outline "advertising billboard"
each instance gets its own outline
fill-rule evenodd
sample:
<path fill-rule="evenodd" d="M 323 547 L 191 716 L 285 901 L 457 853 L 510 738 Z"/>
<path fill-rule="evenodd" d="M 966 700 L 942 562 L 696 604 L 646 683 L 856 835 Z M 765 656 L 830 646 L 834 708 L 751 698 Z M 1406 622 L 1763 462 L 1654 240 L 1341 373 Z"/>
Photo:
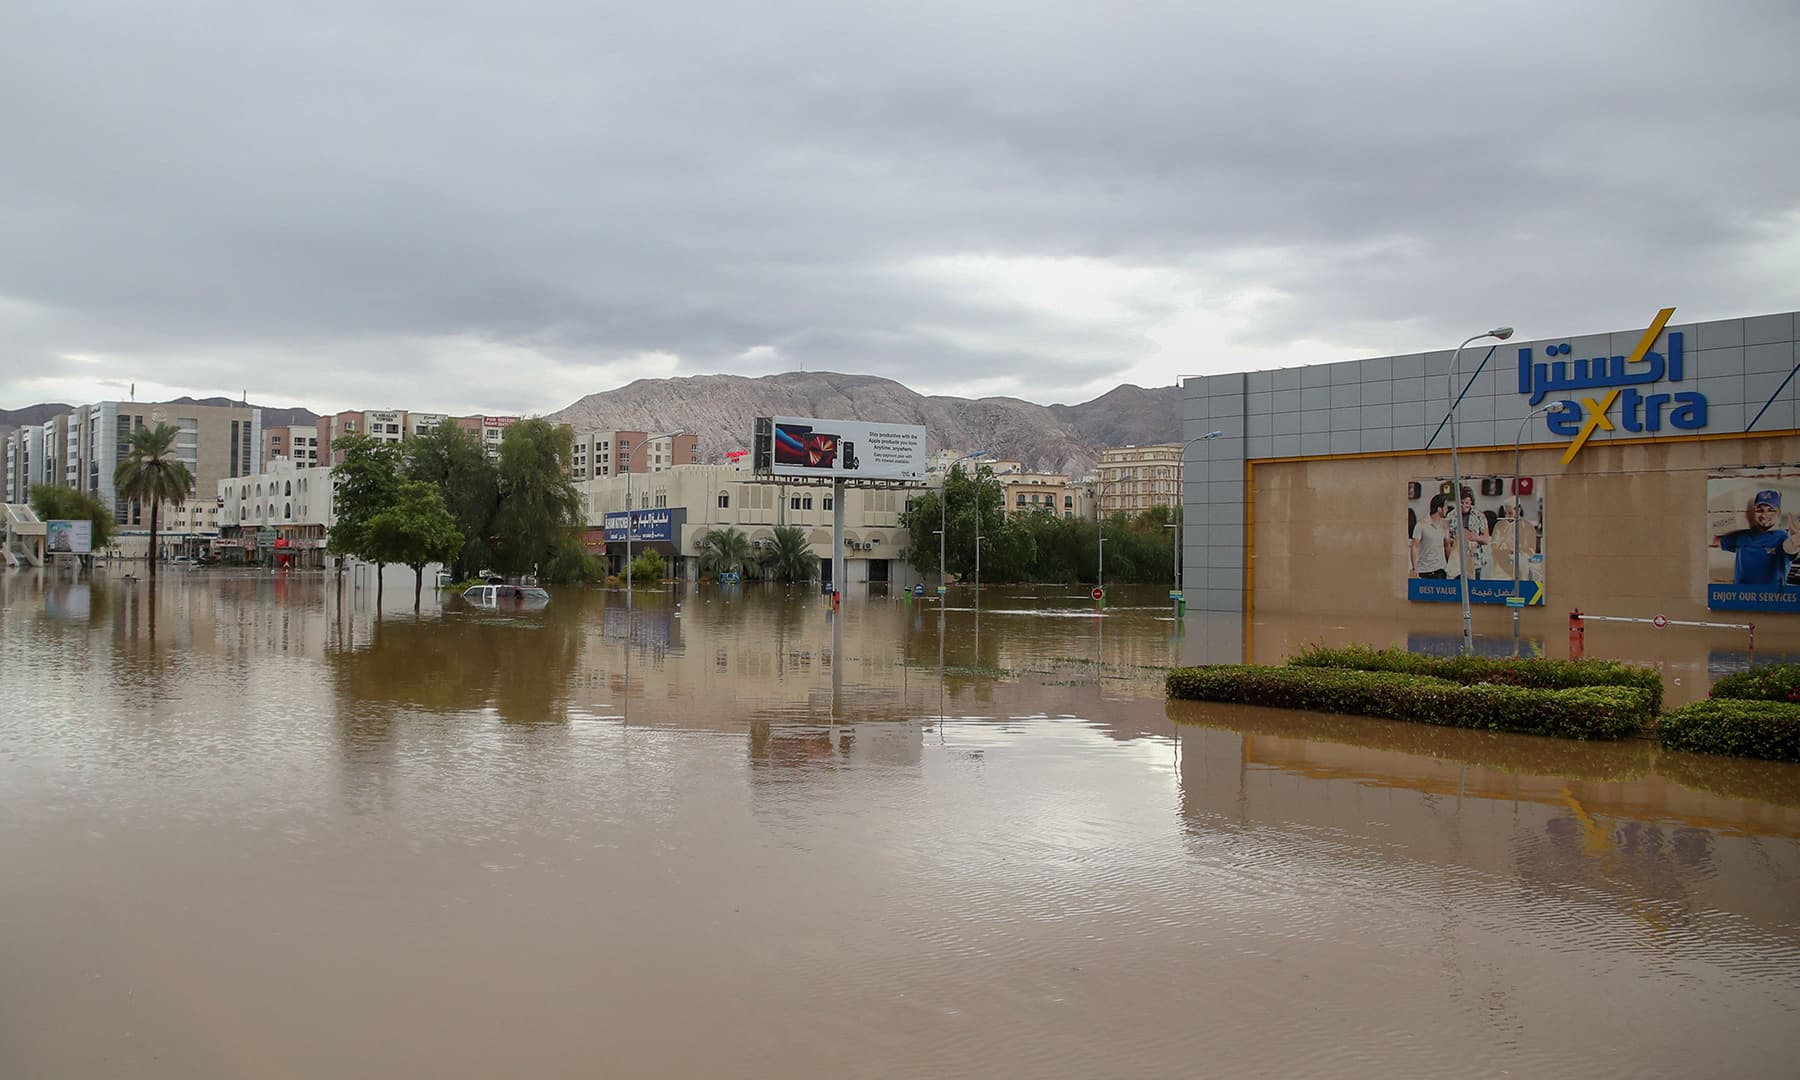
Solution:
<path fill-rule="evenodd" d="M 820 479 L 835 478 L 920 482 L 924 482 L 926 430 L 923 426 L 773 416 L 757 423 L 757 464 L 777 476 Z"/>
<path fill-rule="evenodd" d="M 47 551 L 53 554 L 92 554 L 92 521 L 85 519 L 53 519 L 45 522 Z"/>
<path fill-rule="evenodd" d="M 1407 482 L 1405 526 L 1409 600 L 1424 602 L 1461 602 L 1461 575 L 1468 574 L 1470 603 L 1503 604 L 1516 595 L 1528 605 L 1541 605 L 1545 602 L 1544 513 L 1544 481 L 1542 477 L 1463 476 L 1462 498 L 1457 498 L 1452 480 L 1442 477 L 1418 478 Z"/>
<path fill-rule="evenodd" d="M 1707 478 L 1708 608 L 1718 610 L 1800 612 L 1800 528 L 1795 512 L 1800 509 L 1800 468 L 1740 468 L 1714 471 Z"/>

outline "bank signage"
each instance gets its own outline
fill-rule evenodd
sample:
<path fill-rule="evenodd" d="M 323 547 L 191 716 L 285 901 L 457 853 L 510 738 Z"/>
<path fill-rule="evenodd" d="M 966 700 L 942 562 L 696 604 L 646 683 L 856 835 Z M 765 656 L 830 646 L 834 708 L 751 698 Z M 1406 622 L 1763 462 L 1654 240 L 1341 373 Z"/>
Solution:
<path fill-rule="evenodd" d="M 630 538 L 633 542 L 655 541 L 674 541 L 685 520 L 686 508 L 669 509 L 659 508 L 629 511 L 631 527 Z M 627 538 L 627 511 L 607 512 L 604 521 L 606 541 L 623 543 Z"/>
<path fill-rule="evenodd" d="M 1518 392 L 1527 396 L 1532 408 L 1549 398 L 1563 401 L 1563 412 L 1545 415 L 1550 432 L 1572 440 L 1561 461 L 1567 465 L 1598 430 L 1655 433 L 1668 429 L 1684 431 L 1702 430 L 1707 426 L 1708 402 L 1702 393 L 1680 387 L 1686 378 L 1684 335 L 1678 331 L 1669 332 L 1664 350 L 1655 349 L 1674 308 L 1662 309 L 1629 355 L 1571 359 L 1572 346 L 1567 342 L 1545 346 L 1541 360 L 1530 346 L 1518 349 Z M 1606 391 L 1590 395 L 1579 393 L 1586 390 Z"/>

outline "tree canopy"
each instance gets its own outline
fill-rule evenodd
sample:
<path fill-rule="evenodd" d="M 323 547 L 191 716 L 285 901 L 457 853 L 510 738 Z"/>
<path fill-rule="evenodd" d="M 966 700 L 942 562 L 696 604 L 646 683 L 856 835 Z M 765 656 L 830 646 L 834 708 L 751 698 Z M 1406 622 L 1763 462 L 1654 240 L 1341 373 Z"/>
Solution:
<path fill-rule="evenodd" d="M 415 574 L 415 612 L 420 605 L 424 567 L 429 563 L 449 561 L 463 547 L 463 539 L 444 503 L 440 490 L 433 484 L 423 481 L 400 481 L 394 500 L 368 519 L 364 536 L 374 561 L 401 563 L 413 569 Z"/>
<path fill-rule="evenodd" d="M 176 454 L 176 441 L 181 429 L 164 421 L 152 427 L 139 427 L 131 433 L 125 458 L 119 462 L 114 471 L 114 486 L 121 499 L 148 504 L 150 513 L 149 572 L 152 577 L 156 575 L 160 505 L 166 502 L 176 506 L 184 503 L 195 482 L 192 473 Z"/>
<path fill-rule="evenodd" d="M 555 547 L 578 541 L 584 520 L 581 501 L 568 472 L 573 455 L 573 435 L 569 429 L 536 417 L 515 423 L 507 428 L 501 444 L 498 481 L 499 503 L 495 519 L 496 563 L 505 570 L 521 574 L 549 561 Z"/>
<path fill-rule="evenodd" d="M 89 520 L 92 524 L 92 546 L 96 552 L 109 546 L 117 534 L 116 514 L 95 495 L 57 484 L 39 484 L 31 486 L 29 498 L 33 512 L 42 520 Z"/>

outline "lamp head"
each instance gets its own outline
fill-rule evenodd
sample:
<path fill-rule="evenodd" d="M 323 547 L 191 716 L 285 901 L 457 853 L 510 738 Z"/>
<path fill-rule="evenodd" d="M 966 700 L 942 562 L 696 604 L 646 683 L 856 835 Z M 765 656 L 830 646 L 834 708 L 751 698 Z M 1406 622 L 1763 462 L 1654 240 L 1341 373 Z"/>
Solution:
<path fill-rule="evenodd" d="M 1559 400 L 1549 403 L 1543 410 L 1549 414 L 1559 414 L 1568 411 L 1568 403 L 1564 401 Z"/>
<path fill-rule="evenodd" d="M 1222 430 L 1214 430 L 1203 435 L 1201 438 L 1209 440 L 1223 436 Z"/>
<path fill-rule="evenodd" d="M 1503 341 L 1508 339 L 1514 334 L 1514 329 L 1509 326 L 1502 326 L 1489 331 L 1487 336 L 1489 336 Z"/>

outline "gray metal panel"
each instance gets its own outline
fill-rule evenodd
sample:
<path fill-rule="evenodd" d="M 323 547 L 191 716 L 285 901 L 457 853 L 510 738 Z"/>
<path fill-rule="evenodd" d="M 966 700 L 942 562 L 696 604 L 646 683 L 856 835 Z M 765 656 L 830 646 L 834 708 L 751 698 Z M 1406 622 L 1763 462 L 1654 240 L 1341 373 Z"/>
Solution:
<path fill-rule="evenodd" d="M 1329 440 L 1330 453 L 1337 454 L 1360 452 L 1361 433 L 1359 429 L 1354 428 L 1349 430 L 1335 430 L 1330 433 Z"/>
<path fill-rule="evenodd" d="M 1244 410 L 1246 414 L 1267 415 L 1273 412 L 1273 394 L 1265 392 L 1250 392 L 1246 394 Z"/>
<path fill-rule="evenodd" d="M 1346 431 L 1359 430 L 1363 425 L 1361 421 L 1362 410 L 1357 406 L 1352 405 L 1348 407 L 1335 407 L 1329 410 L 1328 416 L 1329 430 L 1336 431 Z"/>
<path fill-rule="evenodd" d="M 1346 384 L 1330 387 L 1330 406 L 1333 408 L 1354 407 L 1360 404 L 1361 396 L 1361 389 L 1359 384 Z"/>
<path fill-rule="evenodd" d="M 1378 380 L 1363 383 L 1360 388 L 1360 403 L 1365 406 L 1374 404 L 1386 405 L 1392 402 L 1393 385 L 1390 380 Z"/>
<path fill-rule="evenodd" d="M 1331 452 L 1328 432 L 1313 429 L 1302 432 L 1300 443 L 1300 453 L 1305 456 L 1317 456 L 1327 454 Z"/>
<path fill-rule="evenodd" d="M 1366 428 L 1360 432 L 1361 441 L 1360 452 L 1386 452 L 1394 449 L 1394 433 L 1391 426 L 1378 428 Z"/>
<path fill-rule="evenodd" d="M 1411 354 L 1392 357 L 1392 379 L 1396 380 L 1422 377 L 1425 373 L 1423 354 Z"/>
<path fill-rule="evenodd" d="M 1744 345 L 1744 321 L 1740 319 L 1730 319 L 1698 324 L 1695 339 L 1686 342 L 1689 348 L 1705 350 L 1738 347 Z"/>
<path fill-rule="evenodd" d="M 1748 407 L 1741 403 L 1720 403 L 1709 399 L 1708 418 L 1708 430 L 1718 432 L 1741 432 L 1750 418 L 1755 415 L 1756 410 L 1761 407 L 1761 403 Z M 1759 423 L 1758 430 L 1764 430 L 1766 425 Z"/>
<path fill-rule="evenodd" d="M 1795 338 L 1795 313 L 1785 313 L 1744 319 L 1744 342 L 1747 346 L 1780 342 L 1792 342 Z"/>
<path fill-rule="evenodd" d="M 1778 399 L 1768 403 L 1766 408 L 1760 404 L 1746 404 L 1746 423 L 1752 419 L 1756 420 L 1754 431 L 1774 431 L 1790 429 L 1796 427 L 1796 403 L 1792 396 L 1785 391 Z M 1718 422 L 1709 415 L 1709 427 L 1717 428 Z"/>
<path fill-rule="evenodd" d="M 1301 428 L 1301 414 L 1297 411 L 1277 411 L 1271 418 L 1270 434 L 1275 436 L 1292 435 L 1297 436 Z"/>
<path fill-rule="evenodd" d="M 1332 387 L 1345 386 L 1353 386 L 1364 380 L 1364 371 L 1361 360 L 1321 365 L 1328 369 L 1329 383 Z"/>
<path fill-rule="evenodd" d="M 1242 612 L 1244 608 L 1244 596 L 1241 580 L 1236 588 L 1229 590 L 1200 590 L 1200 610 L 1211 612 Z"/>
<path fill-rule="evenodd" d="M 1273 389 L 1277 391 L 1286 390 L 1297 390 L 1301 388 L 1301 383 L 1302 368 L 1284 368 L 1271 372 Z"/>
<path fill-rule="evenodd" d="M 1270 456 L 1280 458 L 1299 456 L 1302 451 L 1301 437 L 1297 431 L 1291 432 L 1276 431 L 1272 437 L 1272 446 Z"/>
<path fill-rule="evenodd" d="M 1327 387 L 1312 387 L 1301 389 L 1301 410 L 1322 410 L 1330 407 L 1331 401 L 1331 390 Z"/>
<path fill-rule="evenodd" d="M 1403 378 L 1397 377 L 1392 383 L 1392 399 L 1394 403 L 1411 402 L 1418 402 L 1425 399 L 1425 380 L 1421 377 L 1413 377 Z"/>
<path fill-rule="evenodd" d="M 1277 413 L 1290 412 L 1297 412 L 1302 406 L 1302 392 L 1298 388 L 1287 390 L 1277 390 L 1272 393 L 1272 401 L 1273 411 Z"/>
<path fill-rule="evenodd" d="M 1744 394 L 1744 377 L 1734 372 L 1730 374 L 1719 374 L 1705 375 L 1694 381 L 1690 389 L 1695 389 L 1704 394 L 1712 405 L 1727 404 L 1741 404 L 1746 400 Z"/>
<path fill-rule="evenodd" d="M 1796 358 L 1796 349 L 1793 342 L 1781 342 L 1747 346 L 1743 349 L 1742 368 L 1747 375 L 1763 372 L 1777 372 L 1784 375 L 1793 370 Z"/>
<path fill-rule="evenodd" d="M 1269 392 L 1274 389 L 1272 370 L 1246 372 L 1246 391 L 1250 393 Z"/>
<path fill-rule="evenodd" d="M 1246 441 L 1246 455 L 1251 458 L 1265 458 L 1273 455 L 1273 438 L 1271 433 L 1263 433 L 1250 435 Z"/>

